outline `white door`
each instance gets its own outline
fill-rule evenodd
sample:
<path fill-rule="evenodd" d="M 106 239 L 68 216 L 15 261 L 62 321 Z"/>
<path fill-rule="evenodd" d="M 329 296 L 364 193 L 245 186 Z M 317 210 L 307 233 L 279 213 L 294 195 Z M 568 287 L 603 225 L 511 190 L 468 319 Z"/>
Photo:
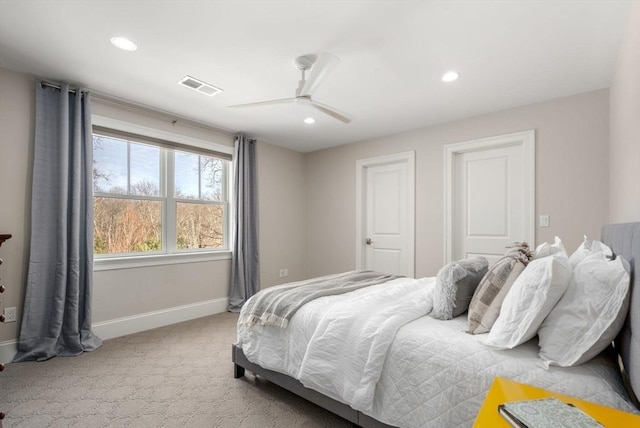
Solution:
<path fill-rule="evenodd" d="M 358 161 L 358 193 L 357 198 L 359 207 L 357 215 L 357 268 L 414 277 L 414 154 L 411 152 L 402 154 Z"/>
<path fill-rule="evenodd" d="M 534 198 L 533 155 L 533 131 L 526 133 L 514 134 L 466 143 L 450 153 L 451 176 L 450 191 L 451 204 L 450 221 L 451 226 L 449 239 L 451 244 L 450 261 L 478 255 L 486 257 L 491 264 L 504 255 L 506 248 L 516 242 L 525 241 L 534 246 L 533 225 L 534 218 L 533 203 Z"/>

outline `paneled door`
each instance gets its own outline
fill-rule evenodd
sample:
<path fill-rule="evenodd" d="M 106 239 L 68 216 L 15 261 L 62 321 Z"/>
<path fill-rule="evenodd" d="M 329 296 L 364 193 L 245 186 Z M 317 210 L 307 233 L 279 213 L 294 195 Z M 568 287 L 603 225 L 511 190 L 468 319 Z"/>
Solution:
<path fill-rule="evenodd" d="M 513 134 L 455 145 L 447 146 L 449 170 L 448 191 L 450 229 L 446 232 L 449 245 L 448 261 L 479 255 L 487 258 L 491 264 L 499 259 L 505 252 L 505 248 L 516 242 L 525 241 L 534 246 L 534 186 L 533 131 L 523 133 Z"/>
<path fill-rule="evenodd" d="M 414 271 L 414 152 L 399 154 L 357 161 L 358 174 L 357 179 L 358 183 L 357 236 L 357 268 L 403 275 L 413 277 Z"/>

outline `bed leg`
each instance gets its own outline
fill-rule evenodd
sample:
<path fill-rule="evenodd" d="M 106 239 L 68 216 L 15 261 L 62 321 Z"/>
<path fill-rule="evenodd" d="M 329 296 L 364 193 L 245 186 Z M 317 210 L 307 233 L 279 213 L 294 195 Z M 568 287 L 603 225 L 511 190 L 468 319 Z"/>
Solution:
<path fill-rule="evenodd" d="M 234 378 L 237 379 L 243 377 L 245 373 L 245 369 L 242 367 L 236 364 L 234 364 Z"/>

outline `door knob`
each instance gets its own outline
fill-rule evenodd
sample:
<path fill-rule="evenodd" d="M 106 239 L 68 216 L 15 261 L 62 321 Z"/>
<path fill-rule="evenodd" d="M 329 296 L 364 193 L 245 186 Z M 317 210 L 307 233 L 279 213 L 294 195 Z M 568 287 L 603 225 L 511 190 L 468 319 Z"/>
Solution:
<path fill-rule="evenodd" d="M 366 238 L 365 242 L 367 246 L 368 245 L 370 245 L 374 242 L 370 239 L 372 238 Z"/>

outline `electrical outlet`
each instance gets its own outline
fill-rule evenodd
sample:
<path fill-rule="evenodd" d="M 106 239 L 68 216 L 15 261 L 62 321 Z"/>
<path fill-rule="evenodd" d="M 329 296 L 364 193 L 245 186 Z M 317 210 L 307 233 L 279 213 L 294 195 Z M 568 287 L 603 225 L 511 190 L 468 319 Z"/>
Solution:
<path fill-rule="evenodd" d="M 539 226 L 542 227 L 549 227 L 550 223 L 550 220 L 549 215 L 540 215 L 539 222 Z"/>
<path fill-rule="evenodd" d="M 6 307 L 8 308 L 4 308 L 5 322 L 6 323 L 12 322 L 16 322 L 17 313 L 16 311 L 16 307 Z"/>
<path fill-rule="evenodd" d="M 287 268 L 283 268 L 282 270 L 281 268 L 279 272 L 280 278 L 287 277 L 288 275 L 288 270 Z"/>

